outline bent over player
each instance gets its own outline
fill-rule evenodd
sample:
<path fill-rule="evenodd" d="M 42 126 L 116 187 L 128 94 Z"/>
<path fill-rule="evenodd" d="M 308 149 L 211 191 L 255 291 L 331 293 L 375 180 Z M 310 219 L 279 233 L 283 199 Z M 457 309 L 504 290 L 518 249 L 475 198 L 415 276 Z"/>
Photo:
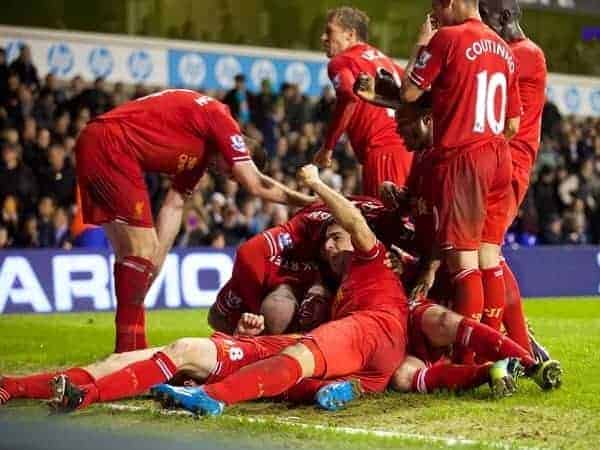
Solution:
<path fill-rule="evenodd" d="M 208 167 L 231 174 L 249 192 L 266 200 L 303 206 L 311 202 L 311 198 L 291 190 L 260 173 L 252 161 L 239 127 L 225 105 L 211 98 L 190 90 L 166 90 L 127 103 L 95 119 L 82 131 L 76 146 L 76 172 L 81 193 L 84 222 L 103 226 L 115 252 L 116 258 L 114 271 L 117 302 L 115 351 L 119 352 L 147 348 L 143 301 L 154 277 L 158 272 L 180 228 L 185 197 L 191 193 Z M 172 185 L 159 212 L 155 228 L 152 217 L 150 201 L 144 179 L 145 171 L 159 172 L 173 176 Z"/>
<path fill-rule="evenodd" d="M 315 163 L 323 168 L 330 165 L 334 147 L 342 134 L 347 134 L 358 161 L 363 165 L 362 180 L 364 195 L 379 197 L 379 187 L 385 181 L 391 181 L 403 187 L 410 168 L 412 156 L 405 148 L 401 138 L 395 132 L 394 111 L 378 108 L 362 100 L 353 93 L 353 86 L 356 78 L 362 71 L 373 75 L 382 70 L 394 75 L 398 82 L 404 71 L 379 50 L 367 44 L 369 18 L 363 11 L 349 7 L 339 7 L 328 12 L 326 28 L 321 38 L 327 55 L 330 59 L 328 66 L 328 73 L 336 91 L 336 103 L 322 148 L 315 156 Z"/>

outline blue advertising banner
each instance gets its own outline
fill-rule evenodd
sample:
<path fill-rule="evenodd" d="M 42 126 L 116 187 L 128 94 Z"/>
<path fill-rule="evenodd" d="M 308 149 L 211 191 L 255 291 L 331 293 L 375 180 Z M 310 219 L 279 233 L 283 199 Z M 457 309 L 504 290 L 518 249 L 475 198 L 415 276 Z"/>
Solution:
<path fill-rule="evenodd" d="M 104 252 L 33 250 L 29 251 L 0 251 L 0 314 L 21 313 L 38 313 L 88 311 L 103 311 L 115 309 L 114 282 L 112 274 L 113 255 Z M 591 296 L 600 294 L 600 247 L 539 247 L 504 251 L 505 255 L 518 279 L 523 295 L 527 297 L 554 296 Z M 218 291 L 231 276 L 235 248 L 220 250 L 206 248 L 174 250 L 168 256 L 162 270 L 148 294 L 145 303 L 148 309 L 170 309 L 208 307 L 215 301 Z"/>
<path fill-rule="evenodd" d="M 321 94 L 323 87 L 329 84 L 327 72 L 327 66 L 325 62 L 302 61 L 295 58 L 286 59 L 275 57 L 246 56 L 241 54 L 228 54 L 168 49 L 168 67 L 169 85 L 177 87 L 200 88 L 211 90 L 230 89 L 234 86 L 234 76 L 241 73 L 246 74 L 248 87 L 254 91 L 259 91 L 262 79 L 269 79 L 273 86 L 277 87 L 284 82 L 297 84 L 302 92 L 311 96 L 316 96 Z"/>
<path fill-rule="evenodd" d="M 38 313 L 84 311 L 102 311 L 114 309 L 114 281 L 112 273 L 114 258 L 109 252 L 31 250 L 27 251 L 0 251 L 0 314 L 19 313 Z M 220 288 L 230 277 L 233 264 L 234 249 L 223 250 L 203 249 L 177 250 L 168 255 L 162 270 L 146 297 L 145 305 L 148 309 L 208 307 L 213 303 Z"/>

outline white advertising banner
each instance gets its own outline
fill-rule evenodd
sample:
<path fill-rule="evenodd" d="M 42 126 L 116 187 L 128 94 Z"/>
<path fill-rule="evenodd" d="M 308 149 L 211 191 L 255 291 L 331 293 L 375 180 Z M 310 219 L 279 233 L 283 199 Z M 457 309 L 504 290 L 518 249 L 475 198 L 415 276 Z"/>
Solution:
<path fill-rule="evenodd" d="M 162 86 L 213 89 L 230 89 L 235 75 L 242 72 L 246 75 L 250 89 L 258 91 L 262 78 L 269 78 L 275 86 L 284 81 L 297 83 L 306 94 L 313 96 L 319 95 L 324 85 L 328 84 L 326 65 L 327 61 L 322 53 L 302 51 L 200 43 L 184 41 L 77 32 L 68 32 L 16 27 L 0 26 L 0 46 L 6 47 L 9 61 L 17 56 L 21 44 L 26 43 L 31 47 L 34 60 L 42 77 L 49 71 L 66 80 L 78 74 L 89 80 L 102 76 L 111 82 L 140 83 Z M 600 117 L 600 78 L 557 74 L 550 74 L 547 97 L 555 103 L 563 114 Z"/>

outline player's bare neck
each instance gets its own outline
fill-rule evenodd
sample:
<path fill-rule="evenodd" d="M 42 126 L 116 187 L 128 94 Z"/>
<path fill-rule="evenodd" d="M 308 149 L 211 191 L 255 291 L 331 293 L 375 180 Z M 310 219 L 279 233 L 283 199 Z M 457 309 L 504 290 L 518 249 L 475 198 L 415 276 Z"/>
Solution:
<path fill-rule="evenodd" d="M 517 21 L 506 24 L 502 31 L 502 38 L 507 42 L 513 42 L 525 39 L 527 37 Z"/>
<path fill-rule="evenodd" d="M 478 8 L 474 8 L 466 6 L 464 6 L 456 11 L 456 19 L 457 23 L 463 23 L 469 20 L 475 20 L 482 21 Z"/>

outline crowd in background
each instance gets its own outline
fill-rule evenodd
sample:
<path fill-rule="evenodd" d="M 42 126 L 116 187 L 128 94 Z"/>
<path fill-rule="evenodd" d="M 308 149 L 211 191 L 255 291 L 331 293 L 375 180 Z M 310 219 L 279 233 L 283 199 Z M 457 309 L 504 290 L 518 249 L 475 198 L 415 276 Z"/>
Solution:
<path fill-rule="evenodd" d="M 109 86 L 100 78 L 89 84 L 78 76 L 65 83 L 59 82 L 51 73 L 41 78 L 31 60 L 30 50 L 24 46 L 18 58 L 8 65 L 4 51 L 0 47 L 0 248 L 69 248 L 79 244 L 78 236 L 85 228 L 77 218 L 76 187 L 74 147 L 78 134 L 90 119 L 129 100 L 149 94 L 153 90 L 141 85 L 129 87 L 119 83 Z M 544 109 L 543 138 L 530 189 L 519 215 L 507 236 L 507 244 L 523 246 L 600 243 L 600 120 L 562 117 L 555 106 L 549 103 Z M 259 92 L 250 92 L 246 87 L 244 76 L 235 77 L 235 85 L 229 92 L 206 92 L 227 103 L 248 135 L 262 142 L 268 153 L 268 174 L 291 187 L 296 187 L 295 174 L 297 168 L 310 161 L 320 145 L 324 128 L 328 121 L 335 101 L 334 91 L 326 86 L 320 98 L 307 98 L 293 83 L 274 87 L 265 79 Z M 189 199 L 176 246 L 233 246 L 266 228 L 286 221 L 293 212 L 285 206 L 265 203 L 245 195 L 234 181 L 208 175 L 203 178 L 200 189 Z M 333 168 L 322 173 L 327 182 L 346 195 L 359 193 L 360 171 L 348 142 L 342 139 L 335 150 Z M 157 174 L 147 174 L 147 181 L 154 212 L 158 210 L 170 183 L 167 177 Z"/>

